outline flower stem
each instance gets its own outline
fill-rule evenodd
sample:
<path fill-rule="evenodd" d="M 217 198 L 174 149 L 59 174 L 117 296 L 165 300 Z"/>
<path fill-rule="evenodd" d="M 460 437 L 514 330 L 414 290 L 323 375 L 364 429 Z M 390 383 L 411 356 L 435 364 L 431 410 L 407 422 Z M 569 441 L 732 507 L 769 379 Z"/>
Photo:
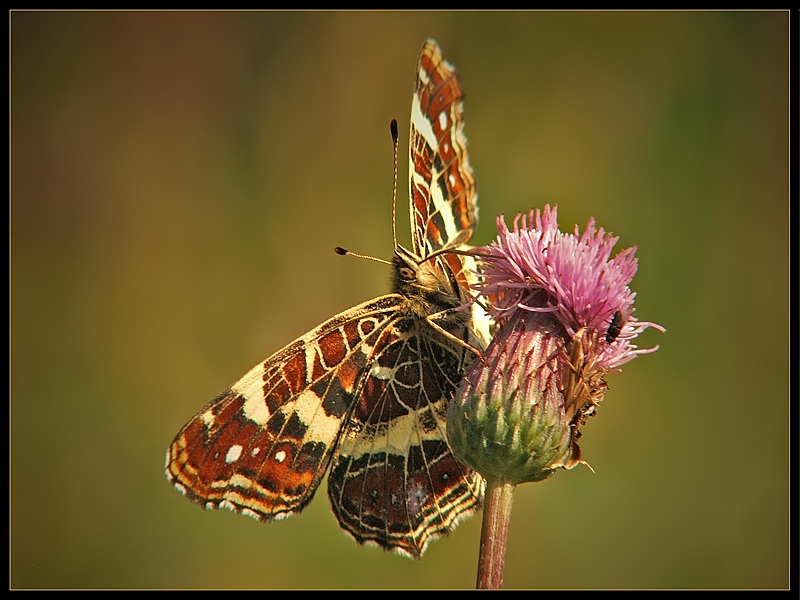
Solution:
<path fill-rule="evenodd" d="M 486 501 L 483 513 L 480 548 L 476 589 L 500 589 L 502 585 L 508 530 L 513 499 L 514 486 L 509 483 L 495 483 L 487 482 Z"/>

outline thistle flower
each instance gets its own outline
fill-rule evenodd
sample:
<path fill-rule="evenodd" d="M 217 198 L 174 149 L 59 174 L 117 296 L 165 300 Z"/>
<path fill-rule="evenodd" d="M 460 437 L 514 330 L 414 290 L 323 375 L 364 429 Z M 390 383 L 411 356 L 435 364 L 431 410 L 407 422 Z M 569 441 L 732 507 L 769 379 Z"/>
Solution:
<path fill-rule="evenodd" d="M 483 261 L 483 279 L 473 288 L 498 323 L 497 333 L 480 361 L 475 361 L 449 408 L 447 430 L 450 444 L 460 460 L 482 474 L 489 483 L 510 484 L 544 480 L 560 468 L 570 469 L 583 461 L 578 443 L 583 425 L 606 393 L 605 376 L 639 355 L 657 350 L 658 346 L 641 350 L 633 342 L 643 330 L 651 327 L 664 331 L 662 326 L 633 317 L 635 295 L 628 286 L 637 270 L 634 246 L 610 257 L 618 238 L 597 227 L 591 217 L 582 235 L 576 225 L 573 235 L 558 230 L 556 208 L 546 208 L 515 217 L 511 231 L 500 216 L 498 220 L 498 239 L 487 246 L 473 250 Z"/>
<path fill-rule="evenodd" d="M 501 588 L 513 490 L 518 483 L 545 480 L 560 468 L 569 469 L 583 462 L 578 442 L 582 428 L 606 393 L 605 375 L 638 356 L 658 348 L 639 349 L 633 342 L 649 326 L 664 331 L 662 326 L 632 317 L 635 294 L 627 287 L 636 272 L 635 248 L 627 248 L 612 258 L 611 252 L 618 239 L 597 228 L 591 217 L 582 235 L 576 225 L 574 235 L 558 231 L 556 208 L 546 208 L 515 217 L 511 231 L 500 216 L 497 241 L 471 252 L 483 260 L 483 278 L 473 289 L 497 324 L 497 332 L 480 360 L 475 360 L 447 411 L 447 437 L 457 459 L 482 474 L 487 483 L 478 566 L 477 588 Z"/>

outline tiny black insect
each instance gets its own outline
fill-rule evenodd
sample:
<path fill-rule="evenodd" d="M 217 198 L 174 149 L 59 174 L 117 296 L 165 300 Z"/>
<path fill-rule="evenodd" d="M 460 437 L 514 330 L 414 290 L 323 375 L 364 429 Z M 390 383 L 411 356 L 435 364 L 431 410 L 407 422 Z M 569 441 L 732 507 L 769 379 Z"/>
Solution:
<path fill-rule="evenodd" d="M 612 343 L 619 335 L 624 324 L 623 319 L 622 313 L 618 309 L 614 314 L 610 323 L 608 329 L 606 333 L 605 339 L 607 343 Z"/>

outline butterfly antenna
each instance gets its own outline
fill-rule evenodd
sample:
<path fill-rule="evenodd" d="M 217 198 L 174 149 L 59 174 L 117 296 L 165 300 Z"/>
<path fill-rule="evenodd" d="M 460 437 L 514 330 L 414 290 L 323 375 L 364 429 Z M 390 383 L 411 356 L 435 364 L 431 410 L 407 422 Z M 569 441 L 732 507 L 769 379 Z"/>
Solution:
<path fill-rule="evenodd" d="M 351 256 L 355 257 L 369 260 L 389 265 L 393 263 L 384 259 L 379 258 L 367 255 L 364 255 L 352 252 L 341 247 L 335 247 L 334 252 L 340 255 L 345 256 Z"/>
<path fill-rule="evenodd" d="M 398 174 L 398 141 L 399 137 L 397 120 L 393 118 L 390 124 L 390 129 L 392 137 L 393 147 L 393 181 L 392 204 L 392 223 L 393 245 L 395 249 L 397 248 L 396 225 L 396 201 Z"/>
<path fill-rule="evenodd" d="M 397 120 L 393 118 L 390 124 L 393 146 L 393 181 L 392 204 L 392 224 L 393 244 L 395 249 L 397 248 L 396 227 L 396 201 L 398 170 L 398 162 L 397 158 L 399 134 Z M 390 261 L 372 256 L 359 254 L 337 246 L 334 248 L 334 252 L 343 256 L 352 256 L 385 264 L 392 265 Z"/>

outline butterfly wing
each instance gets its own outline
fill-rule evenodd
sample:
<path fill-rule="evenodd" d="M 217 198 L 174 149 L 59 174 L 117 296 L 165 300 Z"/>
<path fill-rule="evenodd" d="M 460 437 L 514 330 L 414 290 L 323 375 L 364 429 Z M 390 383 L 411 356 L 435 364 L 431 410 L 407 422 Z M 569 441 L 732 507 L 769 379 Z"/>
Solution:
<path fill-rule="evenodd" d="M 364 379 L 374 353 L 373 346 L 383 339 L 407 301 L 403 296 L 390 294 L 352 308 L 334 317 L 256 366 L 228 390 L 213 400 L 192 418 L 175 437 L 167 453 L 166 470 L 168 479 L 189 499 L 207 508 L 227 508 L 263 521 L 284 517 L 302 510 L 312 498 L 327 468 L 340 434 L 342 423 L 348 419 L 358 392 L 364 388 Z"/>
<path fill-rule="evenodd" d="M 430 38 L 424 44 L 419 57 L 415 90 L 412 100 L 409 168 L 410 190 L 409 202 L 413 251 L 423 258 L 440 249 L 462 246 L 468 242 L 477 223 L 478 215 L 476 183 L 473 169 L 469 161 L 467 139 L 464 132 L 463 104 L 464 94 L 460 86 L 454 67 L 444 59 L 437 43 Z M 479 266 L 474 257 L 445 253 L 434 260 L 441 271 L 452 273 L 463 291 L 476 280 Z M 490 340 L 493 321 L 477 304 L 471 308 L 472 331 L 484 345 Z"/>
<path fill-rule="evenodd" d="M 423 46 L 419 59 L 415 90 L 412 101 L 410 143 L 410 213 L 413 250 L 420 258 L 442 248 L 453 247 L 466 243 L 470 238 L 477 220 L 477 197 L 474 173 L 467 156 L 467 141 L 463 129 L 463 94 L 452 65 L 444 60 L 438 44 L 430 39 Z"/>
<path fill-rule="evenodd" d="M 387 328 L 375 346 L 370 368 L 339 443 L 329 475 L 328 492 L 332 507 L 343 529 L 352 535 L 357 542 L 372 544 L 415 558 L 420 558 L 430 540 L 448 533 L 460 518 L 472 513 L 479 505 L 482 489 L 480 477 L 456 461 L 449 449 L 445 438 L 446 407 L 473 353 L 462 347 L 455 347 L 440 335 L 432 335 L 429 324 L 412 315 L 403 315 Z"/>

